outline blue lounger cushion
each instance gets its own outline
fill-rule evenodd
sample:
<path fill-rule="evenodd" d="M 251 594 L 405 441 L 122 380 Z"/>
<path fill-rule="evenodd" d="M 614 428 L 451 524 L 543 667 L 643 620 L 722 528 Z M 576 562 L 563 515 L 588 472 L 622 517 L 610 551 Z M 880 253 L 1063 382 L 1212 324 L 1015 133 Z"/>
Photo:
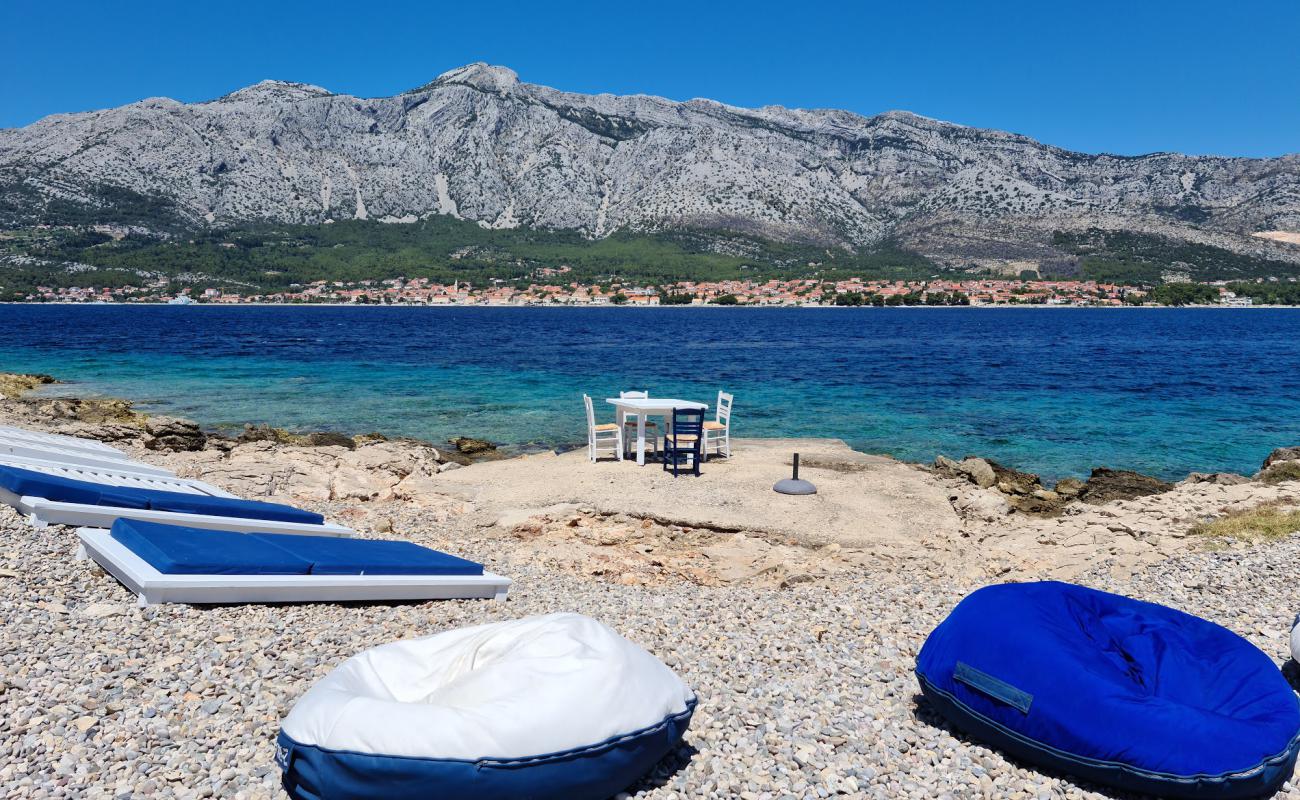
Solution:
<path fill-rule="evenodd" d="M 406 541 L 376 540 L 336 537 L 301 536 L 281 534 L 250 534 L 311 562 L 311 574 L 326 575 L 483 575 L 483 565 Z"/>
<path fill-rule="evenodd" d="M 40 497 L 51 501 L 114 507 L 311 524 L 324 524 L 323 515 L 282 504 L 124 486 L 115 486 L 61 477 L 14 467 L 0 466 L 0 485 L 17 495 Z"/>
<path fill-rule="evenodd" d="M 1170 608 L 1065 583 L 1043 582 L 984 587 L 965 598 L 930 635 L 918 656 L 917 675 L 925 697 L 942 714 L 973 737 L 1025 761 L 1125 790 L 1174 797 L 1247 798 L 1274 791 L 1292 774 L 1300 746 L 1300 702 L 1273 661 L 1246 640 L 1213 623 Z"/>
<path fill-rule="evenodd" d="M 277 503 L 152 490 L 148 490 L 150 494 L 149 503 L 152 510 L 216 516 L 244 518 L 318 525 L 324 523 L 324 515 Z"/>
<path fill-rule="evenodd" d="M 312 563 L 276 545 L 245 533 L 190 528 L 124 519 L 117 519 L 112 526 L 110 535 L 160 572 L 166 574 L 212 575 L 305 575 L 310 573 Z"/>
<path fill-rule="evenodd" d="M 209 530 L 118 518 L 113 524 L 111 535 L 160 572 L 167 574 L 242 575 L 482 575 L 482 565 L 408 542 Z"/>

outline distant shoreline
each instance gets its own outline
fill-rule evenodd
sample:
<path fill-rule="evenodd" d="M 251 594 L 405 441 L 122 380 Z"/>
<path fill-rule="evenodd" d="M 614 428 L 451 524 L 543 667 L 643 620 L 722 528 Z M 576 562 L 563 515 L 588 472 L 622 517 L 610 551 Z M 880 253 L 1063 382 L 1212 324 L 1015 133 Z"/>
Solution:
<path fill-rule="evenodd" d="M 975 305 L 900 305 L 896 306 L 770 305 L 747 304 L 737 305 L 704 304 L 647 306 L 641 305 L 544 304 L 530 305 L 500 304 L 399 304 L 321 303 L 198 303 L 189 304 L 68 302 L 56 301 L 42 302 L 0 301 L 0 305 L 25 306 L 167 308 L 322 308 L 417 309 L 517 309 L 521 310 L 552 309 L 590 310 L 601 309 L 640 310 L 716 310 L 739 309 L 824 310 L 846 311 L 853 310 L 888 311 L 895 310 L 990 310 L 999 309 L 1022 310 L 1106 310 L 1110 311 L 1143 310 L 1232 310 L 1237 311 L 1299 309 L 1296 305 L 1259 305 L 1243 306 L 1221 305 L 1121 305 L 997 304 Z"/>

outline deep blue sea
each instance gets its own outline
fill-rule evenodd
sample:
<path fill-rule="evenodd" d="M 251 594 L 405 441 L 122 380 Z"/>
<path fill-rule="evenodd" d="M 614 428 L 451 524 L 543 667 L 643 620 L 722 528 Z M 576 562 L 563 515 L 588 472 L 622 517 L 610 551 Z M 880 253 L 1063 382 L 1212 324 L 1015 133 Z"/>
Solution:
<path fill-rule="evenodd" d="M 522 449 L 574 445 L 585 437 L 581 393 L 591 393 L 603 418 L 613 415 L 600 401 L 625 388 L 713 403 L 719 387 L 735 394 L 734 435 L 840 437 L 859 449 L 927 462 L 937 454 L 979 454 L 1052 478 L 1083 474 L 1098 464 L 1178 478 L 1193 470 L 1254 472 L 1272 447 L 1300 443 L 1300 309 L 678 309 L 0 306 L 0 371 L 47 372 L 74 383 L 55 392 L 109 394 L 136 399 L 143 410 L 187 416 L 211 427 L 263 422 L 297 429 L 371 431 L 439 440 L 464 433 Z"/>

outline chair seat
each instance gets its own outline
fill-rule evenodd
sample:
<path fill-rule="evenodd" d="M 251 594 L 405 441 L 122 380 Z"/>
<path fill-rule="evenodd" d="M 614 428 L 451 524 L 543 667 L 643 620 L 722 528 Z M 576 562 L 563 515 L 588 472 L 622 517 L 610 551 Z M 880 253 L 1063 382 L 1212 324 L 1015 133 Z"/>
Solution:
<path fill-rule="evenodd" d="M 627 426 L 632 427 L 636 427 L 637 423 L 636 418 L 627 418 L 624 423 Z M 656 423 L 652 421 L 645 421 L 645 427 L 647 429 L 656 427 Z"/>
<path fill-rule="evenodd" d="M 707 430 L 725 430 L 726 426 L 722 423 L 714 421 L 707 421 L 703 423 L 703 428 Z"/>
<path fill-rule="evenodd" d="M 619 426 L 615 423 L 607 423 L 605 424 L 599 424 L 594 426 L 594 431 L 617 431 Z"/>
<path fill-rule="evenodd" d="M 696 441 L 698 437 L 692 434 L 672 434 L 667 437 L 670 442 L 683 443 L 690 443 Z"/>

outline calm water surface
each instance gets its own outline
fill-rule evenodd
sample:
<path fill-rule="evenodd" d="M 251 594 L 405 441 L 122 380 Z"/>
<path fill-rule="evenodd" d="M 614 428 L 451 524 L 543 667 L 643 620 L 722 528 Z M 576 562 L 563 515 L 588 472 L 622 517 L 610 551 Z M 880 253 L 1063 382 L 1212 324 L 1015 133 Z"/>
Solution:
<path fill-rule="evenodd" d="M 58 392 L 113 394 L 137 399 L 144 410 L 188 416 L 213 427 L 265 422 L 292 428 L 379 432 L 439 440 L 459 433 L 485 437 L 519 448 L 565 446 L 584 440 L 583 391 L 600 401 L 624 388 L 713 402 L 719 387 L 736 394 L 735 435 L 840 437 L 857 448 L 919 461 L 975 453 L 1055 478 L 1106 465 L 1178 478 L 1192 470 L 1253 472 L 1272 447 L 1300 443 L 1300 309 L 638 309 L 0 306 L 0 371 L 43 371 L 77 383 Z"/>

